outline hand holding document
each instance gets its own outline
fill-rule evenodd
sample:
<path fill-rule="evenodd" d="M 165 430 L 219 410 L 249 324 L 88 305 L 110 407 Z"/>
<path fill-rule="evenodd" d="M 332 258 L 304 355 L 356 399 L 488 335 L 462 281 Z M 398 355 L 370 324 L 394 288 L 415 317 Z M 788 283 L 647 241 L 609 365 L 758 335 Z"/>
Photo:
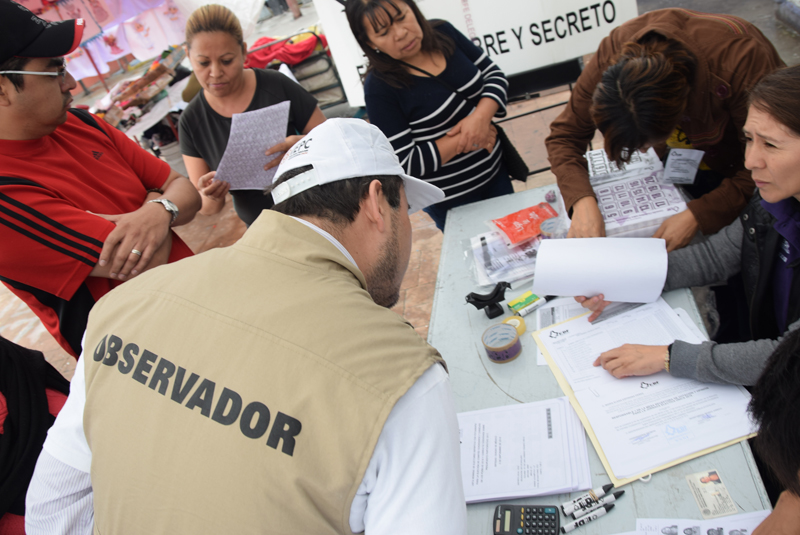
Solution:
<path fill-rule="evenodd" d="M 265 108 L 233 115 L 228 144 L 218 167 L 215 180 L 230 182 L 230 190 L 263 190 L 271 184 L 276 168 L 265 171 L 263 165 L 280 155 L 265 156 L 266 150 L 285 140 L 289 114 L 290 102 L 286 101 Z"/>
<path fill-rule="evenodd" d="M 557 398 L 538 402 L 487 409 L 457 414 L 460 430 L 462 478 L 467 503 L 564 493 L 591 488 L 591 478 L 584 431 L 580 421 L 566 398 Z"/>
<path fill-rule="evenodd" d="M 649 238 L 577 238 L 560 240 L 543 240 L 537 255 L 537 263 L 532 292 L 539 295 L 580 296 L 594 296 L 602 293 L 607 301 L 650 303 L 656 301 L 662 292 L 667 272 L 667 254 L 664 240 Z"/>

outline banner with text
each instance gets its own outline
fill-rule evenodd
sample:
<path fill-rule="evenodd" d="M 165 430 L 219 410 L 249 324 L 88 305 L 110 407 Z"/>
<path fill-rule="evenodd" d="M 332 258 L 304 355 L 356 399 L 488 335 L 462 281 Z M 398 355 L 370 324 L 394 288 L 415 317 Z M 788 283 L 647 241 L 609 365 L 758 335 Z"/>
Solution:
<path fill-rule="evenodd" d="M 638 15 L 636 0 L 561 0 L 557 2 L 540 0 L 418 0 L 417 4 L 428 19 L 446 19 L 487 53 L 494 62 L 509 76 L 573 59 L 595 51 L 600 42 L 614 28 Z M 351 33 L 341 4 L 334 0 L 316 0 L 315 6 L 320 17 L 350 104 L 354 106 L 364 106 L 361 76 L 366 68 L 366 59 Z"/>

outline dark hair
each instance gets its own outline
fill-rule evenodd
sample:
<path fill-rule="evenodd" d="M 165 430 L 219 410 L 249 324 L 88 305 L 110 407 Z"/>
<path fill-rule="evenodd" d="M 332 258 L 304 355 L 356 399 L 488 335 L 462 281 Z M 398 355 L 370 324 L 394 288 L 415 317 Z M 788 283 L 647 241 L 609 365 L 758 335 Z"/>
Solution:
<path fill-rule="evenodd" d="M 748 408 L 759 427 L 758 435 L 755 439 L 756 448 L 764 462 L 768 465 L 780 482 L 795 495 L 800 496 L 800 482 L 798 474 L 800 470 L 800 426 L 797 421 L 800 414 L 800 331 L 794 330 L 783 339 L 769 359 L 761 376 L 751 391 L 752 397 Z"/>
<path fill-rule="evenodd" d="M 296 217 L 305 216 L 313 216 L 328 220 L 335 225 L 342 227 L 354 221 L 360 209 L 361 200 L 367 197 L 370 184 L 375 180 L 380 181 L 384 195 L 392 209 L 397 210 L 400 205 L 400 190 L 403 185 L 403 180 L 398 176 L 383 175 L 379 176 L 367 176 L 341 180 L 313 187 L 275 205 L 272 209 L 283 214 Z M 277 185 L 313 168 L 309 165 L 290 170 L 280 176 L 266 192 L 270 193 Z"/>
<path fill-rule="evenodd" d="M 1 63 L 0 64 L 0 71 L 13 70 L 23 70 L 26 65 L 30 62 L 32 58 L 12 57 Z M 24 88 L 24 79 L 22 74 L 5 74 L 0 76 L 5 76 L 12 84 L 18 92 Z"/>
<path fill-rule="evenodd" d="M 398 2 L 405 3 L 410 8 L 423 32 L 421 48 L 424 52 L 440 52 L 448 59 L 456 49 L 454 43 L 450 37 L 433 29 L 445 21 L 434 20 L 429 21 L 424 17 L 413 0 L 347 0 L 345 10 L 352 33 L 368 59 L 368 67 L 364 77 L 373 72 L 393 87 L 409 87 L 413 81 L 413 76 L 399 63 L 387 54 L 379 53 L 369 46 L 365 24 L 365 17 L 372 25 L 376 32 L 378 21 L 382 16 L 388 17 L 389 24 L 394 23 L 395 18 L 400 12 Z"/>
<path fill-rule="evenodd" d="M 776 120 L 791 130 L 796 135 L 800 136 L 800 66 L 793 66 L 777 70 L 763 77 L 750 92 L 749 99 L 749 105 L 769 114 Z"/>
<path fill-rule="evenodd" d="M 651 32 L 638 42 L 629 42 L 624 45 L 617 62 L 606 70 L 594 92 L 591 112 L 594 123 L 604 136 L 606 152 L 610 158 L 619 164 L 630 160 L 630 152 L 647 144 L 667 139 L 678 124 L 685 110 L 694 77 L 696 60 L 680 43 Z"/>

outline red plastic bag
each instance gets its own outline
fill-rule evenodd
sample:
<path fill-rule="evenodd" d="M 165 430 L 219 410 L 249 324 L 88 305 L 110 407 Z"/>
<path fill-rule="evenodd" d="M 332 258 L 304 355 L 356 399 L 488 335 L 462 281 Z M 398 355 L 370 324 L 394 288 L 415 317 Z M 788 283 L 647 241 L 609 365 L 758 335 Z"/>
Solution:
<path fill-rule="evenodd" d="M 558 216 L 557 212 L 546 201 L 539 204 L 491 221 L 496 228 L 503 233 L 509 245 L 515 245 L 533 238 L 539 235 L 541 223 L 545 220 Z"/>

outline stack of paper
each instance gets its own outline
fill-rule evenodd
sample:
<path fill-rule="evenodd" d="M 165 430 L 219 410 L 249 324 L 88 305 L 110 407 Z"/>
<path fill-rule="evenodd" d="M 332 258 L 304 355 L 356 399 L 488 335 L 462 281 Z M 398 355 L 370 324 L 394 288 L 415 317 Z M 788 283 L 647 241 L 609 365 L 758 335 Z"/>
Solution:
<path fill-rule="evenodd" d="M 588 314 L 535 332 L 534 338 L 548 361 L 559 383 L 578 413 L 613 483 L 617 486 L 747 438 L 755 431 L 747 412 L 749 394 L 743 387 L 701 383 L 693 380 L 676 378 L 664 372 L 649 376 L 616 379 L 607 370 L 591 365 L 601 353 L 626 344 L 667 345 L 678 339 L 695 344 L 702 341 L 698 331 L 690 329 L 663 300 L 643 305 L 594 324 L 588 323 Z"/>
<path fill-rule="evenodd" d="M 583 426 L 566 398 L 562 397 L 538 402 L 487 409 L 458 414 L 460 432 L 462 477 L 467 503 L 564 493 L 591 488 L 591 476 Z"/>
<path fill-rule="evenodd" d="M 771 512 L 767 510 L 735 515 L 709 520 L 683 519 L 637 519 L 637 527 L 636 534 L 693 535 L 749 535 Z"/>
<path fill-rule="evenodd" d="M 586 157 L 589 167 L 590 182 L 595 192 L 600 211 L 604 218 L 606 235 L 618 237 L 650 237 L 666 219 L 686 209 L 686 204 L 677 188 L 664 180 L 665 170 L 654 150 L 651 148 L 645 154 L 635 150 L 629 163 L 620 168 L 613 162 L 609 160 L 603 148 L 587 152 Z"/>
<path fill-rule="evenodd" d="M 686 205 L 676 186 L 659 182 L 658 177 L 654 174 L 641 177 L 618 180 L 594 187 L 600 211 L 604 219 L 607 236 L 650 237 L 666 219 L 687 209 Z"/>

